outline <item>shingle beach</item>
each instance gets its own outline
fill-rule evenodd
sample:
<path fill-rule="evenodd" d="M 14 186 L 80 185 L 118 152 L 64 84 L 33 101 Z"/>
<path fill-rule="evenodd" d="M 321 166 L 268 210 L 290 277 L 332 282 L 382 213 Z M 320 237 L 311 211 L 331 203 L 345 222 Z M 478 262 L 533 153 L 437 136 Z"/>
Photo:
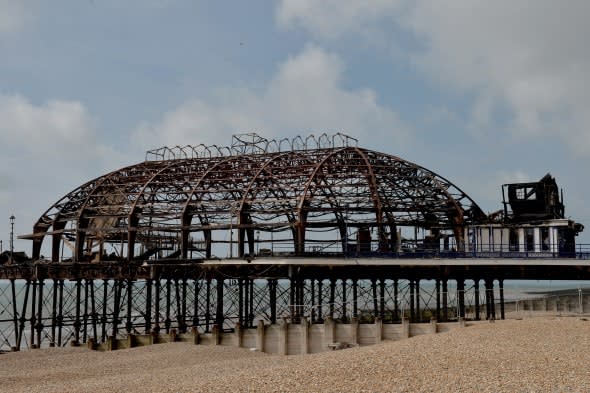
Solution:
<path fill-rule="evenodd" d="M 419 336 L 400 341 L 386 341 L 378 345 L 334 351 L 310 355 L 278 356 L 229 347 L 197 346 L 185 343 L 162 344 L 110 352 L 91 351 L 83 347 L 33 350 L 0 355 L 0 392 L 292 392 L 574 392 L 590 392 L 590 321 L 579 317 L 544 317 L 479 324 L 445 333 Z"/>

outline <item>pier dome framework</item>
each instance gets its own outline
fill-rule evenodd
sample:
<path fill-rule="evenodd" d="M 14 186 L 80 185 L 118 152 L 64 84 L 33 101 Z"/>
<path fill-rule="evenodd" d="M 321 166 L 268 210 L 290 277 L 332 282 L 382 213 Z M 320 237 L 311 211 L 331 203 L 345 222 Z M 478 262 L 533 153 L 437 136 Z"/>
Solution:
<path fill-rule="evenodd" d="M 271 252 L 299 256 L 315 253 L 346 253 L 350 252 L 383 253 L 400 251 L 404 239 L 403 228 L 416 232 L 420 229 L 428 230 L 433 238 L 445 233 L 457 248 L 462 248 L 464 226 L 484 221 L 486 216 L 474 201 L 450 181 L 430 170 L 395 156 L 358 147 L 358 141 L 341 133 L 279 140 L 268 140 L 255 134 L 234 135 L 231 146 L 187 146 L 165 147 L 147 152 L 145 161 L 113 171 L 83 184 L 54 203 L 37 221 L 29 238 L 33 240 L 33 259 L 39 259 L 44 238 L 50 237 L 51 261 L 69 260 L 80 261 L 169 259 L 176 260 L 209 259 L 222 256 L 249 258 Z"/>

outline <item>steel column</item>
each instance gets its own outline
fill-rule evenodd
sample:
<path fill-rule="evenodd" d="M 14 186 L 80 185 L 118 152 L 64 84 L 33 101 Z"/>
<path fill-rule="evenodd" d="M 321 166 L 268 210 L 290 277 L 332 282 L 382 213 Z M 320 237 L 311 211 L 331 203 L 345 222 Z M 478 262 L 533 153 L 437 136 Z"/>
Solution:
<path fill-rule="evenodd" d="M 215 322 L 220 332 L 223 330 L 224 316 L 224 310 L 223 306 L 224 302 L 223 296 L 224 294 L 224 290 L 223 285 L 224 279 L 220 278 L 216 278 L 217 288 L 217 294 L 216 305 L 217 303 L 216 312 L 216 320 Z"/>
<path fill-rule="evenodd" d="M 399 310 L 399 304 L 398 293 L 399 289 L 398 287 L 399 283 L 397 278 L 393 280 L 394 284 L 394 320 L 398 320 L 400 319 Z"/>
<path fill-rule="evenodd" d="M 358 279 L 354 278 L 356 279 L 353 279 L 353 318 L 358 318 Z"/>
<path fill-rule="evenodd" d="M 385 279 L 381 278 L 380 281 L 380 308 L 379 315 L 382 321 L 384 319 L 385 315 Z"/>
<path fill-rule="evenodd" d="M 51 347 L 55 347 L 56 341 L 56 337 L 57 315 L 58 292 L 58 280 L 54 278 L 53 283 L 52 303 L 51 336 L 51 341 L 49 345 Z"/>
<path fill-rule="evenodd" d="M 30 342 L 31 348 L 35 348 L 35 331 L 34 331 L 36 320 L 36 311 L 35 313 L 36 307 L 36 288 L 37 290 L 36 280 L 33 280 L 32 284 L 33 286 L 32 299 L 31 304 L 30 329 Z"/>
<path fill-rule="evenodd" d="M 132 315 L 132 308 L 133 286 L 133 281 L 129 279 L 127 281 L 127 309 L 126 324 L 125 326 L 127 334 L 131 334 L 133 330 Z"/>
<path fill-rule="evenodd" d="M 37 343 L 39 349 L 41 346 L 42 336 L 43 326 L 44 328 L 43 321 L 43 298 L 44 280 L 40 278 L 38 282 L 39 290 L 38 306 L 37 317 L 37 322 L 35 326 L 37 333 Z"/>
<path fill-rule="evenodd" d="M 464 279 L 462 278 L 458 278 L 457 281 L 457 285 L 458 307 L 458 313 L 457 317 L 465 317 L 465 288 Z"/>
<path fill-rule="evenodd" d="M 165 319 L 164 323 L 166 335 L 170 333 L 171 321 L 171 317 L 170 319 L 171 313 L 171 282 L 170 278 L 166 278 L 166 290 Z"/>
<path fill-rule="evenodd" d="M 501 319 L 504 320 L 505 318 L 505 313 L 504 294 L 504 279 L 499 279 L 499 285 L 500 305 Z"/>
<path fill-rule="evenodd" d="M 161 279 L 159 276 L 155 281 L 155 288 L 154 311 L 154 326 L 152 330 L 154 333 L 158 334 L 161 328 L 160 325 L 160 312 L 161 290 Z"/>
<path fill-rule="evenodd" d="M 330 296 L 329 305 L 330 303 L 329 310 L 329 314 L 330 318 L 334 319 L 335 301 L 335 295 L 336 279 L 332 277 L 331 279 L 330 277 Z"/>
<path fill-rule="evenodd" d="M 420 280 L 416 278 L 415 283 L 415 301 L 416 319 L 417 323 L 422 321 L 422 316 L 420 306 Z"/>
<path fill-rule="evenodd" d="M 106 329 L 107 322 L 108 288 L 108 280 L 104 279 L 106 280 L 103 280 L 103 295 L 101 326 L 101 340 L 104 344 L 107 338 L 107 327 Z"/>
<path fill-rule="evenodd" d="M 442 303 L 443 321 L 448 321 L 448 280 L 445 276 L 442 281 Z"/>
<path fill-rule="evenodd" d="M 436 319 L 440 321 L 441 317 L 441 302 L 440 283 L 440 279 L 436 279 L 435 281 L 436 295 Z"/>
<path fill-rule="evenodd" d="M 415 311 L 415 286 L 414 281 L 412 278 L 409 283 L 410 291 L 410 320 L 411 322 L 415 322 L 416 318 Z"/>
<path fill-rule="evenodd" d="M 479 282 L 479 278 L 476 278 L 474 283 L 475 309 L 475 320 L 480 320 L 480 299 Z"/>
<path fill-rule="evenodd" d="M 15 284 L 15 280 L 14 278 L 10 280 L 11 284 L 12 304 L 13 317 L 14 331 L 15 344 L 13 348 L 13 350 L 19 350 L 19 349 L 16 345 L 16 340 L 19 335 L 18 320 L 17 305 L 16 288 Z"/>

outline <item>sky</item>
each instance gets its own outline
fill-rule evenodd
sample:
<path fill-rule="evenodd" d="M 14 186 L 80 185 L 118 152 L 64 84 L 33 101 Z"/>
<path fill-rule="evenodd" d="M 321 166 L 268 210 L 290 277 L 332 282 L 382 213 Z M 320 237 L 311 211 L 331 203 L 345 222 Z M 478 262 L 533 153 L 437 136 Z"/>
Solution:
<path fill-rule="evenodd" d="M 486 213 L 502 209 L 501 184 L 537 180 L 550 172 L 563 190 L 567 216 L 587 226 L 577 241 L 590 244 L 589 170 L 590 164 L 590 54 L 586 41 L 590 34 L 590 2 L 583 0 L 494 0 L 276 0 L 223 1 L 175 0 L 0 0 L 0 239 L 7 250 L 10 236 L 10 215 L 15 215 L 15 235 L 30 234 L 35 221 L 57 200 L 85 182 L 116 169 L 143 161 L 147 150 L 165 146 L 209 144 L 230 145 L 232 134 L 255 132 L 268 139 L 342 132 L 359 140 L 359 146 L 397 156 L 423 166 L 450 180 L 475 200 Z M 15 250 L 31 251 L 30 241 L 15 240 Z"/>

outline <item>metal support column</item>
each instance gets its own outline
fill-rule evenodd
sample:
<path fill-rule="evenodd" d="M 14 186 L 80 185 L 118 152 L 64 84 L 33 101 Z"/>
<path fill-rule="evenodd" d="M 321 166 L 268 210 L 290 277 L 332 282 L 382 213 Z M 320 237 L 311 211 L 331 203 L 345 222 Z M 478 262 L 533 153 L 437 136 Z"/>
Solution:
<path fill-rule="evenodd" d="M 176 312 L 175 316 L 176 320 L 176 325 L 178 328 L 178 333 L 182 333 L 184 327 L 181 325 L 183 325 L 182 318 L 183 320 L 182 307 L 182 300 L 180 297 L 180 280 L 175 278 L 174 283 L 174 297 L 176 300 Z"/>
<path fill-rule="evenodd" d="M 443 316 L 442 320 L 446 322 L 447 320 L 448 322 L 448 280 L 445 276 L 442 281 L 442 310 Z"/>
<path fill-rule="evenodd" d="M 316 312 L 314 302 L 315 304 L 315 280 L 312 278 L 310 281 L 310 296 L 311 300 L 310 317 L 310 321 L 312 324 L 315 323 L 316 317 Z"/>
<path fill-rule="evenodd" d="M 146 288 L 146 293 L 145 316 L 145 334 L 149 334 L 151 332 L 152 316 L 152 280 L 148 278 L 145 282 Z"/>
<path fill-rule="evenodd" d="M 415 284 L 414 279 L 411 279 L 409 283 L 410 289 L 410 320 L 411 322 L 415 322 L 416 318 L 415 311 Z"/>
<path fill-rule="evenodd" d="M 276 324 L 277 319 L 276 306 L 277 284 L 277 280 L 275 279 L 269 279 L 268 282 L 269 293 L 270 303 L 270 323 L 272 324 Z"/>
<path fill-rule="evenodd" d="M 113 318 L 112 331 L 111 336 L 116 339 L 118 331 L 119 316 L 120 310 L 121 294 L 122 280 L 114 280 L 113 283 L 114 302 L 113 309 Z"/>
<path fill-rule="evenodd" d="M 87 333 L 88 327 L 88 317 L 89 295 L 89 281 L 87 278 L 84 283 L 84 309 L 82 319 L 83 333 L 83 337 L 82 341 L 87 342 L 88 337 Z"/>
<path fill-rule="evenodd" d="M 160 325 L 160 311 L 161 289 L 161 280 L 159 277 L 155 279 L 155 288 L 154 311 L 154 326 L 152 330 L 154 333 L 158 334 L 161 328 Z"/>
<path fill-rule="evenodd" d="M 206 280 L 206 303 L 205 320 L 206 318 L 205 325 L 205 332 L 210 332 L 210 320 L 211 316 L 210 309 L 211 304 L 210 300 L 211 292 L 211 278 L 208 277 Z"/>
<path fill-rule="evenodd" d="M 336 279 L 332 277 L 331 279 L 330 277 L 330 296 L 329 305 L 330 303 L 329 310 L 329 314 L 330 318 L 334 319 L 335 299 L 335 298 Z"/>
<path fill-rule="evenodd" d="M 457 285 L 458 307 L 458 313 L 457 317 L 465 317 L 465 288 L 464 279 L 462 278 L 458 278 L 457 281 Z"/>
<path fill-rule="evenodd" d="M 244 282 L 244 299 L 243 316 L 243 320 L 245 325 L 248 326 L 249 319 L 249 315 L 250 293 L 250 287 L 249 283 L 250 279 L 246 278 Z"/>
<path fill-rule="evenodd" d="M 295 305 L 296 301 L 295 296 L 295 292 L 296 278 L 292 277 L 291 277 L 289 281 L 289 311 L 290 317 L 292 324 L 295 319 Z"/>
<path fill-rule="evenodd" d="M 342 289 L 342 302 L 341 315 L 341 319 L 343 322 L 347 321 L 347 306 L 346 285 L 346 279 L 341 279 Z"/>
<path fill-rule="evenodd" d="M 475 320 L 480 320 L 480 312 L 481 314 L 480 307 L 480 299 L 479 282 L 479 278 L 476 278 L 474 282 L 474 286 L 475 306 Z"/>
<path fill-rule="evenodd" d="M 224 297 L 224 279 L 220 278 L 216 278 L 217 290 L 217 294 L 216 305 L 217 303 L 216 312 L 216 324 L 220 332 L 223 330 L 224 318 L 223 295 Z"/>
<path fill-rule="evenodd" d="M 305 284 L 305 280 L 299 276 L 297 290 L 298 291 L 297 300 L 298 309 L 297 312 L 297 320 L 299 323 L 301 319 L 304 315 L 305 305 L 304 296 Z"/>
<path fill-rule="evenodd" d="M 503 321 L 505 318 L 505 310 L 504 291 L 504 279 L 498 279 L 499 283 L 500 307 L 500 313 L 501 313 L 500 317 Z"/>
<path fill-rule="evenodd" d="M 319 278 L 318 283 L 318 295 L 317 293 L 318 299 L 317 303 L 318 305 L 318 321 L 319 323 L 323 323 L 323 280 Z"/>
<path fill-rule="evenodd" d="M 420 281 L 418 278 L 415 282 L 415 302 L 416 318 L 417 322 L 421 322 L 422 320 L 422 316 L 420 306 Z"/>
<path fill-rule="evenodd" d="M 490 281 L 487 277 L 485 280 L 485 288 L 486 308 L 486 320 L 490 319 L 492 314 L 491 309 L 491 285 Z"/>
<path fill-rule="evenodd" d="M 42 333 L 44 327 L 43 322 L 43 301 L 44 283 L 44 279 L 39 279 L 38 283 L 39 289 L 37 320 L 35 327 L 37 335 L 37 345 L 39 349 L 41 347 Z"/>
<path fill-rule="evenodd" d="M 358 318 L 358 279 L 354 278 L 356 279 L 353 279 L 353 318 Z"/>
<path fill-rule="evenodd" d="M 31 309 L 30 324 L 30 342 L 31 348 L 35 348 L 35 334 L 36 312 L 36 288 L 37 290 L 36 280 L 33 280 L 32 285 L 33 290 L 32 293 Z"/>
<path fill-rule="evenodd" d="M 394 289 L 394 320 L 396 321 L 400 319 L 399 310 L 399 297 L 398 299 L 399 291 L 399 286 L 398 288 L 399 283 L 397 278 L 396 277 L 393 281 Z"/>
<path fill-rule="evenodd" d="M 194 280 L 194 306 L 193 323 L 193 327 L 197 328 L 199 325 L 199 298 L 200 288 L 201 284 L 200 284 L 199 280 Z"/>
<path fill-rule="evenodd" d="M 183 318 L 181 302 L 181 291 L 179 286 L 180 282 L 180 280 L 175 278 L 174 283 L 174 293 L 176 302 L 175 303 L 175 308 L 176 312 L 175 315 L 177 323 L 178 331 L 180 334 L 183 330 Z"/>
<path fill-rule="evenodd" d="M 436 295 L 436 312 L 435 316 L 438 322 L 439 320 L 440 322 L 441 314 L 441 300 L 440 283 L 440 279 L 436 279 L 435 281 Z"/>
<path fill-rule="evenodd" d="M 52 311 L 51 323 L 52 327 L 51 328 L 51 341 L 49 345 L 51 347 L 55 347 L 56 341 L 56 335 L 57 315 L 58 293 L 59 288 L 58 280 L 54 278 L 53 282 Z"/>
<path fill-rule="evenodd" d="M 170 333 L 171 321 L 171 317 L 170 319 L 171 313 L 171 282 L 170 278 L 166 278 L 166 290 L 165 319 L 164 323 L 166 335 Z"/>
<path fill-rule="evenodd" d="M 25 316 L 27 312 L 27 305 L 29 297 L 29 290 L 31 286 L 31 280 L 27 280 L 25 291 L 25 298 L 23 302 L 23 306 L 20 315 L 21 315 L 20 320 L 20 324 L 18 330 L 18 337 L 16 341 L 16 351 L 20 351 L 21 344 L 23 335 L 23 331 L 25 330 L 25 324 L 26 320 L 27 320 Z"/>
<path fill-rule="evenodd" d="M 240 326 L 244 326 L 244 310 L 243 312 L 244 306 L 244 295 L 243 280 L 244 279 L 240 278 L 237 280 L 238 284 L 238 322 Z"/>
<path fill-rule="evenodd" d="M 491 312 L 491 316 L 494 321 L 496 318 L 496 309 L 495 302 L 494 283 L 494 279 L 492 278 L 490 282 L 490 292 Z"/>
<path fill-rule="evenodd" d="M 185 276 L 182 280 L 182 309 L 181 307 L 182 321 L 181 332 L 186 334 L 187 330 L 187 325 L 188 325 L 186 321 L 187 319 L 187 280 Z"/>
<path fill-rule="evenodd" d="M 58 312 L 57 320 L 58 326 L 58 346 L 62 346 L 62 340 L 63 318 L 63 296 L 64 280 L 59 280 L 59 294 L 58 299 L 59 297 Z"/>
<path fill-rule="evenodd" d="M 253 327 L 254 323 L 254 295 L 255 297 L 254 288 L 254 279 L 250 279 L 250 299 L 249 306 L 248 325 L 249 327 Z"/>
<path fill-rule="evenodd" d="M 97 322 L 98 313 L 96 311 L 96 303 L 94 285 L 94 280 L 90 280 L 90 294 L 91 304 L 92 328 L 93 334 L 92 336 L 94 340 L 96 343 L 98 339 Z"/>
<path fill-rule="evenodd" d="M 131 334 L 133 330 L 132 315 L 132 309 L 133 287 L 133 281 L 129 278 L 127 281 L 127 309 L 126 322 L 125 327 L 127 334 Z"/>
<path fill-rule="evenodd" d="M 101 342 L 105 343 L 107 336 L 107 327 L 106 329 L 107 321 L 107 316 L 108 294 L 108 280 L 104 278 L 103 283 L 103 292 L 102 307 L 101 330 Z"/>
<path fill-rule="evenodd" d="M 385 279 L 381 277 L 380 282 L 380 296 L 379 315 L 382 321 L 384 319 L 385 315 Z"/>
<path fill-rule="evenodd" d="M 374 317 L 376 317 L 379 315 L 378 308 L 377 288 L 376 279 L 372 278 L 374 279 L 371 279 L 372 292 L 373 298 L 373 307 Z"/>
<path fill-rule="evenodd" d="M 19 349 L 16 345 L 16 339 L 19 335 L 18 319 L 17 306 L 16 287 L 15 283 L 15 279 L 14 278 L 10 280 L 11 284 L 12 304 L 13 317 L 14 331 L 15 344 L 13 349 L 15 350 L 19 350 Z M 55 292 L 55 288 L 54 286 L 54 290 Z"/>
<path fill-rule="evenodd" d="M 75 285 L 76 287 L 75 315 L 74 328 L 74 340 L 73 345 L 80 345 L 80 333 L 82 324 L 81 323 L 81 301 L 82 279 L 78 278 Z"/>

